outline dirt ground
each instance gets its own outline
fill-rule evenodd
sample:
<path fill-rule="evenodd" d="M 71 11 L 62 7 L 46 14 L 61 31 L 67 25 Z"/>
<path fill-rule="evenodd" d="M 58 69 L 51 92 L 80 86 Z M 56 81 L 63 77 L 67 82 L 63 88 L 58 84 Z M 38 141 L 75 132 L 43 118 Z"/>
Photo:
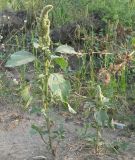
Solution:
<path fill-rule="evenodd" d="M 38 134 L 31 134 L 31 125 L 34 123 L 38 124 L 42 124 L 44 119 L 39 115 L 31 115 L 27 112 L 22 111 L 19 106 L 17 106 L 0 102 L 0 160 L 52 160 L 51 155 L 47 149 L 45 145 Z M 93 153 L 93 148 L 86 148 L 85 143 L 78 138 L 78 130 L 76 130 L 82 126 L 78 122 L 78 118 L 73 118 L 69 117 L 67 121 L 67 117 L 62 115 L 57 109 L 53 109 L 56 110 L 52 113 L 57 127 L 60 123 L 64 125 L 65 134 L 65 138 L 56 148 L 56 160 L 135 160 L 135 136 L 125 137 L 120 136 L 122 131 L 118 129 L 114 131 L 110 131 L 110 130 L 106 128 L 103 134 L 106 139 L 113 141 L 119 138 L 125 138 L 128 143 L 129 141 L 129 146 L 125 151 L 118 154 L 108 153 L 97 156 Z"/>

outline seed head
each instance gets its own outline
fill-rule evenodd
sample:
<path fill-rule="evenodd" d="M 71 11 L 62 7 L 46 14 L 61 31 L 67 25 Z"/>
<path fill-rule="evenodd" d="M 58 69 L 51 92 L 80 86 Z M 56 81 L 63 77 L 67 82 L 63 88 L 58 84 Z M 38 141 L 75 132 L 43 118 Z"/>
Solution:
<path fill-rule="evenodd" d="M 39 43 L 42 48 L 49 48 L 50 46 L 51 41 L 50 36 L 50 21 L 48 17 L 49 12 L 52 10 L 53 6 L 52 5 L 48 5 L 44 7 L 41 13 L 39 20 Z"/>

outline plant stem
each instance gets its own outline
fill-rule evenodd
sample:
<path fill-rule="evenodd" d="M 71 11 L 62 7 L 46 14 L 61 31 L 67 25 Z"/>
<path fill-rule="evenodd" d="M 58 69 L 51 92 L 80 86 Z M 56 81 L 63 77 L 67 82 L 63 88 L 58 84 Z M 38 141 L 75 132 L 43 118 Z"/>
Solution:
<path fill-rule="evenodd" d="M 50 68 L 50 64 L 48 56 L 49 55 L 45 56 L 45 60 L 43 61 L 45 61 L 44 66 L 45 77 L 44 79 L 43 90 L 44 94 L 43 99 L 43 105 L 46 113 L 48 113 L 49 103 L 48 95 L 49 97 L 48 90 L 48 81 Z M 54 150 L 52 144 L 51 131 L 51 127 L 50 120 L 48 116 L 49 115 L 45 116 L 46 124 L 47 124 L 48 138 L 49 147 L 50 147 L 52 155 L 53 155 L 53 160 L 55 155 Z"/>
<path fill-rule="evenodd" d="M 100 128 L 97 124 L 96 131 L 96 145 L 95 150 L 97 154 L 99 151 L 99 140 L 100 142 L 99 138 L 100 132 Z"/>
<path fill-rule="evenodd" d="M 49 71 L 49 63 L 47 57 L 45 59 L 45 73 L 44 86 L 44 109 L 47 110 L 49 106 L 48 105 L 48 85 Z"/>
<path fill-rule="evenodd" d="M 49 146 L 51 150 L 52 155 L 55 156 L 54 150 L 52 144 L 51 131 L 50 120 L 47 116 L 46 118 L 46 122 L 47 124 L 48 136 L 49 140 L 48 143 L 49 141 Z"/>

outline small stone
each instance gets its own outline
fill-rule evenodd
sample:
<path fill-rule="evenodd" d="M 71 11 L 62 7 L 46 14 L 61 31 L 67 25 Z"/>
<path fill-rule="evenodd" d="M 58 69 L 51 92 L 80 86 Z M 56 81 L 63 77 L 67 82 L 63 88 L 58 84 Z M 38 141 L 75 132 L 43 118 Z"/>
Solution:
<path fill-rule="evenodd" d="M 34 160 L 47 160 L 47 158 L 43 156 L 37 156 L 32 158 Z"/>

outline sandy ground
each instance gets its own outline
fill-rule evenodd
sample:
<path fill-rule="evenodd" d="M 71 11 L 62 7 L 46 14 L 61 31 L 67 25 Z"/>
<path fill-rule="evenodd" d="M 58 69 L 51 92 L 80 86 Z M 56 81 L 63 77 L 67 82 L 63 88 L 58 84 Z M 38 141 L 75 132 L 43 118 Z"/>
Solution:
<path fill-rule="evenodd" d="M 31 125 L 34 123 L 38 124 L 42 124 L 43 120 L 41 116 L 37 115 L 31 115 L 12 105 L 0 103 L 0 160 L 32 160 L 36 159 L 37 160 L 52 160 L 51 155 L 47 149 L 45 145 L 40 138 L 41 137 L 37 134 L 32 135 L 31 131 Z M 135 160 L 135 137 L 133 136 L 129 138 L 126 137 L 126 141 L 130 142 L 130 146 L 125 152 L 121 152 L 120 154 L 112 154 L 112 153 L 104 155 L 97 156 L 94 154 L 92 149 L 86 149 L 85 144 L 85 143 L 79 140 L 77 135 L 78 133 L 77 129 L 81 127 L 81 126 L 76 123 L 79 120 L 72 119 L 65 122 L 65 117 L 55 112 L 55 116 L 52 118 L 57 119 L 56 123 L 60 122 L 58 123 L 64 124 L 65 134 L 65 139 L 57 146 L 56 151 L 56 160 Z M 110 139 L 112 141 L 118 139 L 116 138 L 121 138 L 119 135 L 120 131 L 118 130 L 111 132 L 107 129 L 105 129 L 104 134 L 106 139 Z M 40 157 L 43 156 L 44 158 Z"/>

